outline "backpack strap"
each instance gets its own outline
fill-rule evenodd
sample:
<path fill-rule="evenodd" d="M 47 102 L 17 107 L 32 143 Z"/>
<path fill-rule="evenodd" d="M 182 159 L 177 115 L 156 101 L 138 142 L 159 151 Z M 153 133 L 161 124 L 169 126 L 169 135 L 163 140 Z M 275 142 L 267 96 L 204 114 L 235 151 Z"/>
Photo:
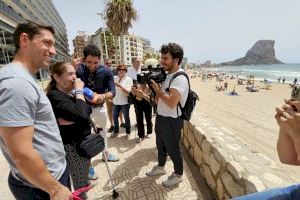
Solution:
<path fill-rule="evenodd" d="M 172 77 L 169 83 L 169 87 L 168 87 L 169 89 L 172 82 L 176 77 L 180 75 L 184 75 L 188 81 L 189 89 L 190 92 L 190 83 L 188 75 L 183 71 L 178 71 L 180 72 L 175 73 Z M 182 111 L 183 108 L 181 104 L 180 102 L 180 100 L 177 105 L 177 117 L 178 115 L 178 105 Z"/>

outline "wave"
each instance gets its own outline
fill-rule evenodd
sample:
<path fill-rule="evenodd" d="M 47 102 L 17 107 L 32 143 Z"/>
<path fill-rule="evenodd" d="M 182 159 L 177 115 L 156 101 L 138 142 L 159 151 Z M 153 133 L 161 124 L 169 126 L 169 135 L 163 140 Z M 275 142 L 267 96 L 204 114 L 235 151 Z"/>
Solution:
<path fill-rule="evenodd" d="M 217 68 L 211 71 L 219 71 L 234 75 L 240 75 L 246 77 L 251 74 L 253 74 L 256 78 L 260 78 L 264 79 L 265 78 L 269 80 L 276 81 L 280 76 L 281 78 L 285 77 L 287 82 L 291 82 L 297 77 L 300 81 L 300 64 L 284 64 L 280 65 L 258 65 L 252 66 L 254 65 L 248 66 L 229 66 Z"/>

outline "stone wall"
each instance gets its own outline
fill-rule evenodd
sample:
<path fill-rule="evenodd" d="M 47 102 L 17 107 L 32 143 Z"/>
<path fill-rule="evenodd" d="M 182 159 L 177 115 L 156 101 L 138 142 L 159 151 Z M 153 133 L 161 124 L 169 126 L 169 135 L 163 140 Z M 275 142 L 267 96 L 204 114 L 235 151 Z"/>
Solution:
<path fill-rule="evenodd" d="M 206 117 L 195 113 L 192 120 L 189 122 L 185 121 L 182 133 L 181 141 L 189 153 L 191 157 L 199 167 L 201 173 L 209 186 L 215 193 L 216 198 L 221 199 L 228 199 L 246 194 L 264 190 L 270 188 L 288 185 L 295 181 L 291 179 L 284 174 L 284 170 L 277 166 L 275 162 L 263 154 L 250 149 L 246 142 L 241 141 L 236 135 L 224 127 L 218 127 Z"/>

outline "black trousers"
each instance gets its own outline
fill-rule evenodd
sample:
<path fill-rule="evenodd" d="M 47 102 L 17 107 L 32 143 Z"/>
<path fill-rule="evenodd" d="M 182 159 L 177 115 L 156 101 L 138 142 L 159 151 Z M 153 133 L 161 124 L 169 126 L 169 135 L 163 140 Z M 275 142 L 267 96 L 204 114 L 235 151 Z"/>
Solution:
<path fill-rule="evenodd" d="M 152 108 L 150 103 L 144 99 L 143 99 L 140 101 L 136 100 L 136 108 L 137 120 L 137 124 L 138 134 L 139 138 L 143 138 L 145 136 L 144 123 L 144 114 L 145 116 L 147 127 L 147 134 L 151 134 L 153 129 L 152 118 Z"/>
<path fill-rule="evenodd" d="M 40 189 L 31 187 L 26 185 L 22 182 L 13 177 L 11 173 L 10 172 L 8 179 L 9 188 L 16 199 L 17 200 L 50 200 L 50 197 L 48 193 Z M 60 183 L 67 187 L 71 190 L 70 180 L 69 175 L 68 169 L 66 169 L 62 176 L 59 180 Z"/>
<path fill-rule="evenodd" d="M 156 119 L 155 126 L 156 138 L 156 142 L 158 153 L 158 162 L 159 166 L 164 166 L 166 162 L 167 155 L 169 155 L 172 161 L 174 166 L 174 170 L 176 174 L 181 175 L 183 174 L 183 162 L 179 144 L 181 134 L 181 130 L 183 126 L 183 119 L 179 117 L 178 118 L 166 117 L 157 114 Z"/>

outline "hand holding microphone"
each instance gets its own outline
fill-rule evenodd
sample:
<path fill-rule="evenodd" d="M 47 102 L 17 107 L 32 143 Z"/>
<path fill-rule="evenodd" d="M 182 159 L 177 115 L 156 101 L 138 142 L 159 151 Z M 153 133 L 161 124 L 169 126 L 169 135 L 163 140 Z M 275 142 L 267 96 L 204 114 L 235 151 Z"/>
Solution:
<path fill-rule="evenodd" d="M 94 97 L 94 93 L 90 88 L 86 87 L 83 88 L 83 93 L 86 99 L 92 102 Z"/>
<path fill-rule="evenodd" d="M 87 100 L 94 104 L 98 104 L 102 103 L 105 99 L 105 94 L 98 94 L 94 92 L 89 88 L 88 87 L 84 87 L 83 90 L 83 94 Z"/>

